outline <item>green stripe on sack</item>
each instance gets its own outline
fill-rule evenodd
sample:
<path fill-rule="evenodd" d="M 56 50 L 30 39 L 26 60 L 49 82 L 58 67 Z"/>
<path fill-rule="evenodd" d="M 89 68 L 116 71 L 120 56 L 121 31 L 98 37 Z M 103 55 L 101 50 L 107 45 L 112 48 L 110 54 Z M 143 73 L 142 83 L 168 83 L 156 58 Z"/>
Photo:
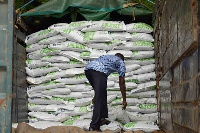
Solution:
<path fill-rule="evenodd" d="M 119 24 L 108 23 L 104 23 L 103 22 L 102 27 L 109 28 L 113 28 L 117 29 L 121 28 L 121 25 Z"/>
<path fill-rule="evenodd" d="M 42 36 L 43 35 L 48 34 L 53 31 L 55 30 L 51 29 L 50 30 L 46 30 L 42 31 L 38 34 L 38 36 Z"/>
<path fill-rule="evenodd" d="M 124 81 L 128 82 L 132 82 L 137 83 L 139 82 L 138 79 L 128 79 Z"/>
<path fill-rule="evenodd" d="M 135 23 L 133 27 L 133 29 L 142 29 L 153 30 L 153 29 L 150 25 L 143 23 Z"/>
<path fill-rule="evenodd" d="M 81 56 L 90 56 L 91 52 L 87 51 L 89 52 L 83 52 L 82 51 Z"/>
<path fill-rule="evenodd" d="M 95 32 L 86 32 L 84 35 L 84 41 L 89 41 L 94 39 Z"/>
<path fill-rule="evenodd" d="M 84 22 L 73 22 L 68 25 L 70 26 L 68 27 L 73 28 L 84 25 L 86 23 Z"/>
<path fill-rule="evenodd" d="M 139 107 L 141 109 L 154 109 L 158 106 L 155 104 L 140 104 Z"/>
<path fill-rule="evenodd" d="M 68 43 L 67 46 L 69 48 L 74 48 L 85 49 L 85 46 L 81 44 L 77 43 Z"/>
<path fill-rule="evenodd" d="M 135 127 L 136 122 L 130 122 L 126 124 L 123 126 L 126 128 L 131 128 Z"/>
<path fill-rule="evenodd" d="M 33 63 L 32 62 L 32 61 L 33 60 L 29 59 L 25 61 L 29 64 Z"/>
<path fill-rule="evenodd" d="M 145 41 L 135 41 L 137 42 L 133 42 L 133 46 L 148 46 L 153 47 L 154 46 L 153 43 Z"/>
<path fill-rule="evenodd" d="M 56 84 L 56 82 L 55 81 L 51 81 L 44 84 L 44 86 L 46 86 Z"/>

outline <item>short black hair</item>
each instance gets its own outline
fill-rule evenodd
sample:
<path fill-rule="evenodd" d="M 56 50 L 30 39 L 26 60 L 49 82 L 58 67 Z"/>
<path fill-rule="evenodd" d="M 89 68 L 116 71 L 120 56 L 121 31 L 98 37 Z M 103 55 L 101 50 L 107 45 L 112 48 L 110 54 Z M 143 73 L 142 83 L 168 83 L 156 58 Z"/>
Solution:
<path fill-rule="evenodd" d="M 120 53 L 116 53 L 115 56 L 117 56 L 123 60 L 124 62 L 124 58 L 123 54 Z"/>

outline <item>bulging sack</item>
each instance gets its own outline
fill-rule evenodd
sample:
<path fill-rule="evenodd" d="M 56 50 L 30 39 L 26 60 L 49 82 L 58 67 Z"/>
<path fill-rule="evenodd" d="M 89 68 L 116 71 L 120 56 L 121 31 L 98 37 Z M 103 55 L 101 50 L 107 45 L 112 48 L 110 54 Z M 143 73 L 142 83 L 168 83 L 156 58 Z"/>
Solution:
<path fill-rule="evenodd" d="M 130 120 L 126 111 L 122 109 L 122 106 L 118 106 L 116 109 L 115 115 L 117 120 L 121 122 L 122 124 L 126 124 L 126 123 L 130 122 Z"/>
<path fill-rule="evenodd" d="M 66 41 L 66 37 L 60 35 L 56 35 L 56 36 L 51 37 L 40 40 L 38 43 L 41 45 L 49 44 L 54 43 L 58 43 Z"/>
<path fill-rule="evenodd" d="M 138 69 L 131 72 L 131 74 L 135 75 L 139 74 L 143 74 L 148 73 L 155 71 L 155 64 L 150 64 L 152 65 L 140 66 L 142 67 Z"/>
<path fill-rule="evenodd" d="M 59 54 L 60 50 L 51 49 L 47 48 L 43 48 L 43 49 L 29 53 L 27 54 L 27 58 L 35 60 L 38 60 L 45 56 L 47 56 Z"/>
<path fill-rule="evenodd" d="M 43 49 L 43 48 L 47 48 L 47 45 L 43 45 L 36 43 L 35 44 L 29 45 L 26 46 L 26 52 L 30 53 L 31 52 L 32 52 Z"/>
<path fill-rule="evenodd" d="M 156 122 L 158 118 L 158 113 L 147 114 L 143 114 L 136 112 L 128 112 L 127 110 L 127 113 L 131 121 L 149 121 Z"/>
<path fill-rule="evenodd" d="M 129 93 L 128 92 L 127 97 L 134 98 L 156 98 L 156 90 L 150 90 L 152 91 L 148 91 L 136 93 L 135 92 L 133 93 Z"/>
<path fill-rule="evenodd" d="M 95 59 L 103 55 L 106 55 L 106 51 L 102 50 L 99 50 L 91 49 L 87 52 L 82 52 L 80 55 L 82 59 L 84 59 L 88 60 L 89 59 L 90 60 Z"/>
<path fill-rule="evenodd" d="M 131 33 L 125 32 L 111 32 L 110 34 L 113 39 L 118 39 L 124 41 L 130 40 L 132 37 L 130 34 Z"/>
<path fill-rule="evenodd" d="M 26 72 L 29 76 L 34 77 L 40 76 L 44 76 L 49 73 L 52 72 L 59 71 L 59 68 L 55 67 L 42 67 L 34 69 L 31 69 L 27 67 L 25 68 L 26 70 Z"/>
<path fill-rule="evenodd" d="M 155 72 L 151 72 L 151 73 L 142 74 L 138 75 L 132 75 L 132 77 L 129 77 L 125 79 L 127 80 L 132 80 L 136 83 L 141 83 L 149 81 L 154 80 L 156 79 L 156 75 Z"/>
<path fill-rule="evenodd" d="M 131 122 L 124 125 L 123 129 L 126 131 L 132 130 L 133 131 L 141 130 L 148 133 L 151 133 L 156 130 L 159 130 L 158 126 L 156 125 L 152 122 L 138 121 L 136 122 Z"/>
<path fill-rule="evenodd" d="M 75 77 L 69 78 L 61 78 L 54 80 L 57 82 L 68 84 L 68 85 L 81 84 L 85 83 L 87 80 L 86 76 L 84 74 L 82 75 L 76 75 Z"/>
<path fill-rule="evenodd" d="M 84 35 L 84 43 L 88 43 L 103 42 L 109 42 L 113 40 L 111 36 L 109 35 L 107 31 L 96 31 L 94 32 L 86 32 Z"/>
<path fill-rule="evenodd" d="M 63 88 L 65 87 L 65 84 L 63 83 L 58 83 L 54 81 L 51 81 L 44 84 L 36 85 L 31 85 L 27 88 L 27 92 L 31 93 L 32 92 L 40 92 L 47 89 Z"/>
<path fill-rule="evenodd" d="M 115 39 L 115 40 L 109 42 L 99 43 L 91 43 L 86 45 L 90 48 L 101 50 L 110 50 L 114 49 L 119 45 L 123 43 L 125 43 L 119 40 Z"/>
<path fill-rule="evenodd" d="M 79 52 L 71 51 L 62 51 L 61 50 L 60 55 L 62 55 L 70 59 L 75 59 L 83 63 L 84 63 L 83 59 L 81 58 L 81 54 Z"/>
<path fill-rule="evenodd" d="M 115 48 L 116 49 L 131 50 L 137 51 L 135 50 L 142 51 L 149 51 L 154 50 L 154 46 L 152 42 L 142 41 L 137 41 L 133 42 L 127 42 L 123 45 L 121 45 Z"/>
<path fill-rule="evenodd" d="M 67 95 L 71 93 L 71 90 L 66 88 L 58 88 L 54 89 L 50 89 L 42 91 L 42 94 L 50 96 L 55 95 Z"/>
<path fill-rule="evenodd" d="M 142 66 L 153 64 L 155 64 L 155 58 L 149 58 L 145 59 L 141 59 L 129 60 L 125 60 L 125 64 L 128 65 L 134 64 L 138 64 Z"/>
<path fill-rule="evenodd" d="M 136 93 L 148 91 L 157 89 L 156 88 L 156 81 L 149 81 L 149 82 L 138 84 L 137 89 L 132 90 L 131 93 Z"/>
<path fill-rule="evenodd" d="M 126 109 L 127 111 L 132 112 L 137 112 L 149 114 L 152 113 L 156 113 L 157 111 L 157 105 L 155 104 L 138 104 L 135 106 L 128 106 Z"/>
<path fill-rule="evenodd" d="M 53 55 L 55 56 L 45 56 L 41 58 L 42 61 L 49 62 L 53 62 L 62 63 L 66 63 L 70 61 L 67 57 L 58 55 Z"/>
<path fill-rule="evenodd" d="M 28 114 L 29 116 L 37 118 L 39 120 L 45 121 L 49 121 L 62 122 L 70 118 L 69 115 L 65 114 L 49 114 L 46 112 L 29 112 Z"/>
<path fill-rule="evenodd" d="M 125 31 L 126 29 L 126 27 L 123 21 L 119 22 L 121 21 L 116 22 L 118 21 L 93 21 L 93 24 L 92 25 L 82 29 L 81 31 L 85 32 L 96 31 Z"/>
<path fill-rule="evenodd" d="M 66 85 L 66 88 L 68 88 L 73 92 L 84 92 L 89 91 L 93 88 L 90 86 L 85 85 L 87 84 L 78 84 L 76 85 Z"/>
<path fill-rule="evenodd" d="M 141 33 L 132 33 L 131 36 L 132 36 L 131 41 L 143 41 L 154 42 L 153 36 L 151 34 Z"/>
<path fill-rule="evenodd" d="M 57 67 L 60 69 L 64 70 L 68 69 L 75 68 L 85 67 L 87 65 L 85 64 L 84 64 L 81 62 L 75 59 L 69 59 L 71 60 L 67 63 L 56 63 L 52 62 L 48 64 L 50 65 L 48 66 Z"/>
<path fill-rule="evenodd" d="M 63 29 L 67 29 L 69 25 L 70 24 L 64 23 L 56 23 L 58 24 L 54 24 L 49 27 L 48 28 L 48 29 L 52 29 L 57 30 L 59 31 Z"/>
<path fill-rule="evenodd" d="M 154 55 L 154 51 L 133 51 L 131 58 L 132 59 L 141 59 L 152 58 Z"/>
<path fill-rule="evenodd" d="M 139 32 L 142 33 L 149 33 L 153 32 L 153 28 L 149 25 L 145 23 L 130 23 L 132 24 L 127 24 L 126 26 L 126 30 L 131 33 Z"/>
<path fill-rule="evenodd" d="M 90 21 L 80 21 L 78 22 L 71 22 L 67 28 L 69 29 L 78 30 L 82 30 L 82 29 L 91 25 L 92 25 L 92 22 Z"/>
<path fill-rule="evenodd" d="M 46 38 L 57 35 L 59 32 L 53 29 L 45 29 L 47 30 L 42 30 L 27 36 L 25 40 L 25 42 L 28 46 L 29 45 L 39 42 L 38 41 L 43 39 Z"/>
<path fill-rule="evenodd" d="M 38 68 L 48 66 L 49 62 L 47 62 L 40 60 L 35 60 L 27 59 L 26 62 L 26 66 L 33 69 L 36 68 Z"/>
<path fill-rule="evenodd" d="M 84 35 L 81 31 L 69 29 L 63 29 L 58 32 L 60 32 L 62 36 L 66 37 L 68 40 L 80 43 L 82 43 L 84 38 Z"/>
<path fill-rule="evenodd" d="M 75 51 L 80 52 L 88 50 L 87 49 L 85 45 L 78 43 L 77 43 L 70 41 L 67 41 L 59 43 L 57 42 L 53 43 L 49 45 L 48 44 L 48 48 L 53 49 L 58 49 L 64 51 Z"/>
<path fill-rule="evenodd" d="M 141 66 L 137 64 L 133 64 L 131 65 L 127 65 L 126 68 L 126 72 L 137 71 L 139 69 L 141 69 Z"/>

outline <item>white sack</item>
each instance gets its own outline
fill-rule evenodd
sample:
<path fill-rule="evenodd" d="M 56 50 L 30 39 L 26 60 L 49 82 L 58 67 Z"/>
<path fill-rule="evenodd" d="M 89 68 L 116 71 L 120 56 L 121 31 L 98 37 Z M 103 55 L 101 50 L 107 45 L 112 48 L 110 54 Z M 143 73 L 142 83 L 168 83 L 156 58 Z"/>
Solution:
<path fill-rule="evenodd" d="M 84 38 L 84 34 L 80 31 L 69 29 L 63 29 L 59 31 L 63 37 L 64 35 L 68 40 L 76 42 L 82 43 Z"/>
<path fill-rule="evenodd" d="M 46 90 L 42 91 L 42 94 L 51 96 L 54 95 L 67 95 L 71 93 L 71 90 L 66 88 L 58 88 L 54 89 Z"/>
<path fill-rule="evenodd" d="M 111 36 L 109 35 L 107 31 L 96 31 L 94 32 L 86 32 L 84 35 L 84 43 L 88 43 L 101 42 L 109 42 L 113 40 Z"/>
<path fill-rule="evenodd" d="M 133 37 L 129 34 L 131 33 L 125 32 L 111 32 L 110 34 L 113 39 L 117 39 L 125 41 L 128 40 L 129 40 Z"/>
<path fill-rule="evenodd" d="M 145 23 L 130 23 L 132 24 L 127 24 L 126 26 L 126 30 L 131 33 L 138 32 L 145 33 L 149 33 L 153 32 L 153 28 L 149 25 Z"/>
<path fill-rule="evenodd" d="M 70 41 L 67 41 L 59 43 L 57 42 L 53 43 L 49 45 L 48 44 L 48 48 L 53 49 L 58 49 L 64 51 L 78 51 L 79 52 L 86 51 L 86 49 L 87 49 L 85 45 L 78 43 Z"/>
<path fill-rule="evenodd" d="M 121 45 L 115 48 L 116 49 L 131 50 L 146 51 L 154 50 L 154 46 L 153 43 L 144 41 L 137 41 L 133 42 L 127 42 L 123 45 Z"/>
<path fill-rule="evenodd" d="M 126 29 L 126 27 L 123 21 L 119 22 L 121 21 L 93 21 L 93 25 L 87 27 L 82 29 L 83 32 L 96 31 L 102 30 L 105 31 L 125 31 Z"/>
<path fill-rule="evenodd" d="M 67 28 L 69 29 L 78 30 L 82 30 L 82 29 L 91 25 L 92 25 L 92 22 L 90 21 L 79 21 L 77 22 L 71 22 Z"/>
<path fill-rule="evenodd" d="M 151 81 L 149 82 L 138 84 L 137 89 L 132 90 L 131 93 L 136 93 L 148 91 L 157 89 L 156 88 L 156 81 Z"/>
<path fill-rule="evenodd" d="M 133 74 L 134 75 L 147 73 L 155 71 L 155 64 L 150 64 L 152 65 L 140 66 L 142 67 L 136 70 L 131 72 L 131 74 Z"/>
<path fill-rule="evenodd" d="M 128 112 L 127 110 L 127 113 L 131 121 L 149 121 L 156 122 L 158 118 L 158 113 L 146 114 L 141 114 L 137 112 Z"/>
<path fill-rule="evenodd" d="M 67 29 L 69 25 L 70 24 L 65 23 L 56 23 L 58 24 L 54 24 L 47 28 L 50 29 L 58 30 L 58 31 L 63 29 Z"/>
<path fill-rule="evenodd" d="M 38 43 L 41 45 L 49 44 L 54 43 L 58 43 L 66 41 L 66 37 L 60 35 L 56 35 L 56 36 L 51 37 L 40 40 Z"/>
<path fill-rule="evenodd" d="M 97 43 L 91 43 L 86 45 L 90 48 L 102 50 L 111 50 L 116 48 L 117 46 L 122 44 L 123 42 L 119 40 L 115 39 L 117 40 L 110 41 L 112 42 Z"/>
<path fill-rule="evenodd" d="M 133 93 L 129 93 L 128 92 L 127 97 L 134 98 L 156 98 L 156 90 L 150 90 L 152 91 L 148 91 L 136 93 L 135 92 Z"/>
<path fill-rule="evenodd" d="M 34 117 L 35 117 L 39 120 L 44 121 L 49 121 L 62 122 L 70 118 L 69 115 L 65 114 L 49 114 L 46 112 L 29 112 L 28 115 Z"/>
<path fill-rule="evenodd" d="M 148 133 L 151 133 L 156 130 L 159 130 L 159 127 L 152 122 L 138 121 L 136 122 L 132 122 L 128 123 L 125 125 L 124 125 L 123 129 L 126 131 L 130 131 L 130 130 L 134 131 L 141 130 Z"/>
<path fill-rule="evenodd" d="M 27 92 L 31 92 L 29 93 L 34 92 L 40 92 L 47 89 L 52 89 L 65 87 L 65 84 L 63 83 L 56 83 L 55 81 L 51 81 L 49 82 L 44 84 L 36 85 L 31 85 L 27 88 Z"/>
<path fill-rule="evenodd" d="M 148 59 L 143 59 L 129 60 L 125 60 L 125 64 L 128 65 L 134 64 L 138 64 L 142 66 L 146 65 L 155 64 L 155 58 L 146 58 Z"/>
<path fill-rule="evenodd" d="M 43 48 L 43 49 L 32 52 L 27 54 L 27 58 L 35 60 L 38 60 L 45 56 L 47 56 L 59 54 L 60 50 L 51 49 L 47 48 Z"/>
<path fill-rule="evenodd" d="M 48 29 L 44 30 L 42 30 L 27 36 L 25 40 L 25 43 L 28 45 L 36 43 L 40 40 L 46 38 L 57 35 L 59 32 L 55 30 L 51 29 L 50 30 Z"/>
<path fill-rule="evenodd" d="M 45 56 L 42 58 L 41 59 L 42 61 L 49 62 L 55 62 L 60 63 L 69 62 L 70 61 L 67 57 L 63 56 L 56 55 L 52 56 Z"/>
<path fill-rule="evenodd" d="M 51 72 L 57 71 L 60 69 L 56 67 L 44 67 L 33 69 L 31 69 L 27 67 L 24 69 L 26 69 L 26 73 L 30 76 L 32 77 L 43 76 Z"/>
<path fill-rule="evenodd" d="M 26 66 L 30 68 L 34 68 L 32 69 L 46 66 L 48 66 L 49 62 L 47 62 L 39 60 L 32 60 L 28 59 L 27 61 L 26 59 Z"/>
<path fill-rule="evenodd" d="M 130 122 L 130 120 L 126 111 L 122 109 L 122 106 L 118 106 L 115 111 L 117 111 L 115 113 L 116 119 L 122 123 L 122 124 L 126 124 L 126 123 Z"/>
<path fill-rule="evenodd" d="M 132 112 L 138 112 L 147 114 L 152 113 L 156 113 L 157 111 L 157 105 L 155 104 L 138 104 L 135 106 L 128 106 L 126 109 L 127 111 Z"/>
<path fill-rule="evenodd" d="M 133 51 L 133 53 L 131 57 L 131 59 L 141 59 L 152 58 L 154 55 L 154 51 Z"/>
<path fill-rule="evenodd" d="M 29 52 L 33 52 L 39 50 L 40 50 L 47 47 L 47 45 L 43 45 L 36 43 L 37 44 L 27 45 L 26 48 L 26 52 L 31 53 Z"/>
<path fill-rule="evenodd" d="M 132 33 L 131 36 L 132 36 L 131 41 L 145 41 L 154 42 L 153 36 L 151 34 L 141 33 Z"/>

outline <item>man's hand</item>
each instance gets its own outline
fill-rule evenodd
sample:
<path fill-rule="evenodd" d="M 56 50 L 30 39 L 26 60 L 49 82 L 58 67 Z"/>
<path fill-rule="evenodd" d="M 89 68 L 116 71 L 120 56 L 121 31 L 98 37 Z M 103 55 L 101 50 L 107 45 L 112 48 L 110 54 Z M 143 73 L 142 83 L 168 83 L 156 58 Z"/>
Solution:
<path fill-rule="evenodd" d="M 125 111 L 127 104 L 127 102 L 123 100 L 122 103 L 123 107 L 122 105 L 122 109 L 124 109 Z"/>

